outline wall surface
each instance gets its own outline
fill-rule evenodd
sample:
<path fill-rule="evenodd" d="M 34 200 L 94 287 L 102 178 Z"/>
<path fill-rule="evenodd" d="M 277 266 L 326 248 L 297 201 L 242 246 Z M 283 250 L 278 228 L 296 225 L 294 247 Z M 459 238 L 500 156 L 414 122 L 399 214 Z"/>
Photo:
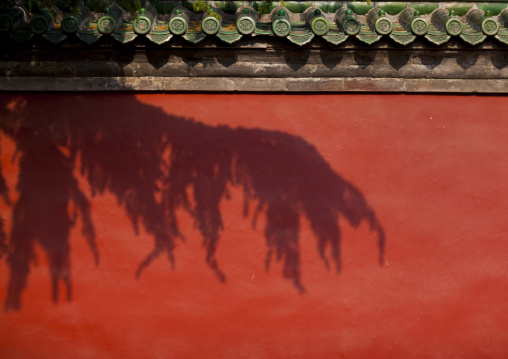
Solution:
<path fill-rule="evenodd" d="M 503 161 L 508 157 L 506 97 L 407 95 L 251 95 L 15 94 L 0 94 L 1 144 L 0 212 L 5 237 L 0 230 L 0 297 L 5 309 L 0 315 L 0 358 L 159 358 L 418 357 L 506 357 L 508 350 L 508 168 Z"/>

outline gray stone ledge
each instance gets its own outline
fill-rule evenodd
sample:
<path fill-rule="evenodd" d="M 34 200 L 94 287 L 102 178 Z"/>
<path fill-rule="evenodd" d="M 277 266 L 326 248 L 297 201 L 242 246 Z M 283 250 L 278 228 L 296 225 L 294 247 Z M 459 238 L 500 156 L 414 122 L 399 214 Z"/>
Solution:
<path fill-rule="evenodd" d="M 122 91 L 155 92 L 323 92 L 371 92 L 394 93 L 461 93 L 508 94 L 508 79 L 403 79 L 399 78 L 343 77 L 332 78 L 328 77 L 286 78 L 256 78 L 234 77 L 102 77 L 79 78 L 13 77 L 0 80 L 0 91 L 11 92 L 24 92 L 28 91 L 41 92 L 66 92 L 70 91 L 81 92 Z"/>
<path fill-rule="evenodd" d="M 235 49 L 213 50 L 193 49 L 175 50 L 171 52 L 153 51 L 140 52 L 136 51 L 84 51 L 38 52 L 30 51 L 2 56 L 0 50 L 0 81 L 6 81 L 10 78 L 94 78 L 122 77 L 167 78 L 171 77 L 180 78 L 188 77 L 205 78 L 303 78 L 354 78 L 435 79 L 508 79 L 508 52 L 502 51 L 473 49 L 462 51 L 441 50 L 437 51 L 375 50 L 344 50 L 324 48 L 319 50 L 309 49 L 285 49 L 280 51 L 251 49 Z"/>

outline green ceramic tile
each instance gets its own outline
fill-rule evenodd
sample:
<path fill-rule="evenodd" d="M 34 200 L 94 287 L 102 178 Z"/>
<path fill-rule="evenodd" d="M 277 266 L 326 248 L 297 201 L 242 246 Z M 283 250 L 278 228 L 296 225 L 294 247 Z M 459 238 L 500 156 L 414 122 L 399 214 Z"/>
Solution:
<path fill-rule="evenodd" d="M 99 40 L 102 35 L 103 34 L 97 34 L 86 32 L 81 33 L 81 32 L 78 31 L 77 36 L 80 40 L 90 45 L 95 42 Z"/>
<path fill-rule="evenodd" d="M 238 31 L 230 32 L 224 32 L 220 31 L 216 36 L 221 40 L 229 44 L 232 44 L 238 41 L 242 38 L 242 35 L 237 32 Z"/>
<path fill-rule="evenodd" d="M 455 15 L 458 16 L 462 16 L 466 14 L 472 7 L 472 4 L 464 3 L 447 3 L 444 7 L 448 10 L 455 10 Z"/>
<path fill-rule="evenodd" d="M 65 35 L 58 31 L 50 31 L 43 35 L 43 38 L 52 43 L 55 45 L 59 44 L 67 38 L 67 35 Z"/>
<path fill-rule="evenodd" d="M 407 3 L 403 2 L 377 2 L 377 7 L 384 10 L 387 14 L 392 15 L 396 15 L 400 13 L 403 9 L 407 7 Z"/>
<path fill-rule="evenodd" d="M 224 12 L 228 14 L 234 14 L 238 8 L 239 8 L 244 5 L 244 1 L 215 1 L 215 5 Z"/>
<path fill-rule="evenodd" d="M 305 32 L 307 33 L 291 33 L 288 37 L 289 40 L 293 43 L 299 46 L 302 46 L 308 43 L 315 37 L 314 33 L 310 32 Z"/>
<path fill-rule="evenodd" d="M 411 6 L 413 8 L 420 11 L 421 15 L 426 15 L 431 13 L 438 8 L 439 8 L 439 4 L 435 3 L 412 3 Z"/>
<path fill-rule="evenodd" d="M 369 2 L 347 2 L 347 7 L 351 9 L 355 14 L 360 15 L 365 15 L 370 9 L 374 7 L 374 6 L 373 2 L 367 3 Z"/>
<path fill-rule="evenodd" d="M 204 40 L 207 36 L 207 35 L 200 31 L 195 31 L 191 32 L 188 32 L 184 35 L 181 37 L 188 41 L 192 43 L 196 44 Z"/>
<path fill-rule="evenodd" d="M 169 41 L 173 36 L 173 35 L 169 34 L 148 34 L 147 37 L 150 41 L 159 45 L 160 45 Z"/>
<path fill-rule="evenodd" d="M 67 34 L 76 33 L 79 29 L 80 24 L 89 17 L 90 13 L 88 9 L 79 7 L 74 13 L 74 15 L 70 14 L 63 18 L 61 25 L 62 31 Z"/>
<path fill-rule="evenodd" d="M 464 33 L 460 35 L 460 38 L 465 42 L 473 46 L 475 46 L 483 42 L 487 37 L 486 35 L 480 33 L 470 34 Z"/>
<path fill-rule="evenodd" d="M 10 38 L 20 43 L 26 42 L 26 41 L 30 40 L 33 36 L 33 35 L 30 31 L 26 30 L 22 30 L 20 31 L 16 31 L 12 32 L 9 34 Z"/>
<path fill-rule="evenodd" d="M 485 3 L 478 3 L 478 8 L 484 11 L 484 12 L 488 10 L 489 11 L 491 16 L 496 16 L 500 14 L 503 10 L 507 8 L 507 4 L 505 3 L 493 3 L 489 4 Z"/>
<path fill-rule="evenodd" d="M 327 35 L 323 36 L 322 38 L 326 40 L 326 41 L 335 45 L 338 45 L 344 42 L 348 39 L 349 36 L 341 32 L 337 32 L 339 31 L 334 32 L 330 31 Z"/>
<path fill-rule="evenodd" d="M 320 8 L 324 13 L 335 13 L 336 11 L 344 6 L 344 2 L 336 1 L 329 1 L 325 2 L 316 2 L 316 6 Z"/>
<path fill-rule="evenodd" d="M 299 1 L 286 1 L 285 4 L 286 4 L 286 8 L 293 13 L 302 13 L 313 4 L 311 2 Z"/>

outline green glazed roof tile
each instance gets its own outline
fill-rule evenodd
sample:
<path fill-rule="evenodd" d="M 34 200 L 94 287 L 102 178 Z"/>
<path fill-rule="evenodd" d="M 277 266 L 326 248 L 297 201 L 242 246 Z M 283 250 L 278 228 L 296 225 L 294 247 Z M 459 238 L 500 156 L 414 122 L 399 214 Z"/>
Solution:
<path fill-rule="evenodd" d="M 407 3 L 403 2 L 379 2 L 378 4 L 377 2 L 377 7 L 384 10 L 387 14 L 392 15 L 396 15 L 400 13 L 403 9 L 407 7 Z"/>
<path fill-rule="evenodd" d="M 485 35 L 481 32 L 475 30 L 472 26 L 468 24 L 464 24 L 463 26 L 464 26 L 463 32 L 459 35 L 462 40 L 473 46 L 475 46 L 483 42 L 487 37 L 486 35 Z"/>
<path fill-rule="evenodd" d="M 225 32 L 219 31 L 219 32 L 216 36 L 221 40 L 229 44 L 232 44 L 239 41 L 242 37 L 242 35 L 236 31 L 237 32 Z"/>
<path fill-rule="evenodd" d="M 421 15 L 426 15 L 430 14 L 435 10 L 439 8 L 439 4 L 437 3 L 411 3 L 411 7 L 416 10 L 420 11 Z"/>
<path fill-rule="evenodd" d="M 55 45 L 60 43 L 67 39 L 68 36 L 63 34 L 61 31 L 48 31 L 47 33 L 43 35 L 43 38 L 52 43 L 55 44 Z"/>
<path fill-rule="evenodd" d="M 134 33 L 133 27 L 133 23 L 129 22 L 123 21 L 119 27 L 114 31 L 117 33 L 123 33 L 127 34 Z"/>
<path fill-rule="evenodd" d="M 338 45 L 344 42 L 348 39 L 349 35 L 348 35 L 341 31 L 335 26 L 331 26 L 329 32 L 321 38 L 334 45 Z"/>
<path fill-rule="evenodd" d="M 369 26 L 365 24 L 362 24 L 360 33 L 356 36 L 356 38 L 365 43 L 369 45 L 371 45 L 374 43 L 379 41 L 379 40 L 383 37 L 375 32 L 371 31 Z"/>
<path fill-rule="evenodd" d="M 312 2 L 304 1 L 286 1 L 285 4 L 287 9 L 293 13 L 302 13 L 308 8 L 312 6 Z M 327 11 L 323 9 L 322 9 L 325 13 Z M 324 6 L 327 7 L 328 5 Z"/>
<path fill-rule="evenodd" d="M 507 28 L 504 26 L 500 26 L 500 29 L 497 35 L 494 36 L 497 40 L 503 44 L 504 44 L 508 45 L 508 28 Z"/>
<path fill-rule="evenodd" d="M 216 32 L 209 32 L 210 39 L 231 44 L 252 36 L 275 36 L 273 32 L 273 21 L 283 18 L 274 13 L 281 10 L 285 13 L 284 18 L 290 26 L 289 32 L 279 35 L 300 46 L 316 40 L 316 34 L 330 44 L 337 45 L 349 40 L 349 36 L 337 27 L 347 9 L 352 10 L 348 17 L 354 17 L 362 29 L 356 36 L 359 41 L 370 45 L 380 40 L 384 34 L 399 45 L 408 46 L 418 37 L 412 25 L 414 19 L 411 10 L 409 16 L 399 17 L 403 10 L 412 8 L 419 11 L 421 21 L 434 22 L 425 37 L 431 44 L 440 45 L 450 40 L 450 34 L 456 36 L 464 44 L 474 46 L 484 42 L 488 35 L 495 37 L 502 45 L 507 44 L 508 30 L 502 25 L 499 34 L 494 31 L 487 31 L 483 15 L 486 10 L 491 23 L 508 21 L 508 15 L 502 20 L 499 15 L 503 12 L 507 15 L 508 1 L 485 1 L 478 3 L 467 0 L 458 3 L 450 2 L 414 2 L 396 1 L 392 2 L 340 1 L 287 1 L 282 4 L 278 1 L 269 2 L 268 10 L 273 11 L 261 17 L 254 11 L 263 5 L 263 1 L 208 1 L 209 6 L 215 6 L 216 14 L 220 15 Z M 84 6 L 88 6 L 91 11 L 80 15 L 76 36 L 85 43 L 92 44 L 103 36 L 109 36 L 123 44 L 134 40 L 139 35 L 158 45 L 166 43 L 173 37 L 168 25 L 169 20 L 174 18 L 174 10 L 179 2 L 175 0 L 153 0 L 145 5 L 154 9 L 151 31 L 134 33 L 133 22 L 141 14 L 131 10 L 140 8 L 144 1 L 136 0 L 126 5 L 129 0 L 122 0 L 115 3 L 111 0 L 84 0 Z M 61 25 L 62 19 L 74 16 L 65 0 L 47 0 L 53 10 L 46 28 L 37 35 L 58 46 L 73 37 L 67 35 L 75 33 L 67 29 L 64 33 Z M 179 8 L 189 23 L 188 32 L 182 37 L 192 43 L 198 43 L 207 37 L 202 28 L 203 13 L 193 13 L 193 1 L 183 1 Z M 23 43 L 29 42 L 34 35 L 27 27 L 29 23 L 25 20 L 12 27 L 7 21 L 10 28 L 4 31 L 2 37 Z M 239 32 L 236 28 L 236 22 L 240 9 L 246 9 L 254 25 L 251 32 Z M 110 32 L 98 32 L 97 20 L 105 15 L 116 17 L 121 26 L 111 28 Z M 393 32 L 374 31 L 375 24 L 381 17 L 376 11 L 383 10 L 386 14 L 385 20 L 393 23 Z M 447 16 L 450 10 L 455 12 L 454 20 L 464 31 L 452 32 L 445 27 L 450 20 Z M 319 31 L 312 27 L 317 17 L 321 23 L 328 25 L 325 30 Z M 111 9 L 109 15 L 103 12 L 108 7 L 115 10 L 115 15 Z M 29 19 L 34 17 L 36 13 L 27 14 L 24 18 Z M 322 14 L 311 13 L 315 10 L 319 9 Z M 444 12 L 446 16 L 436 16 L 440 12 Z M 118 6 L 125 5 L 128 11 Z M 444 10 L 436 11 L 439 7 Z"/>
<path fill-rule="evenodd" d="M 236 28 L 236 22 L 230 22 L 222 21 L 220 30 L 217 34 L 216 36 L 221 40 L 229 44 L 230 44 L 234 43 L 238 41 L 242 38 L 242 34 L 239 33 Z"/>
<path fill-rule="evenodd" d="M 485 14 L 481 9 L 475 9 L 469 13 L 468 18 L 468 25 L 472 27 L 474 30 L 489 36 L 495 35 L 498 33 L 500 25 L 494 17 L 488 16 L 488 11 L 486 17 Z"/>
<path fill-rule="evenodd" d="M 393 33 L 388 36 L 393 40 L 393 41 L 401 45 L 406 46 L 414 42 L 416 38 L 416 36 L 411 34 L 402 35 L 400 34 L 395 34 Z"/>
<path fill-rule="evenodd" d="M 485 12 L 490 11 L 491 16 L 496 16 L 500 14 L 503 10 L 507 8 L 508 4 L 506 3 L 480 3 L 479 5 L 478 3 L 478 8 Z"/>
<path fill-rule="evenodd" d="M 439 30 L 432 24 L 430 24 L 428 33 L 424 37 L 430 42 L 438 46 L 439 46 L 447 42 L 451 39 L 451 36 L 449 35 L 445 32 Z"/>
<path fill-rule="evenodd" d="M 425 37 L 428 41 L 438 46 L 439 46 L 449 41 L 451 37 L 451 36 L 448 35 L 444 33 L 438 34 L 432 34 L 428 33 Z"/>
<path fill-rule="evenodd" d="M 472 34 L 461 33 L 463 34 L 459 35 L 464 41 L 473 46 L 475 46 L 481 43 L 485 40 L 487 36 L 480 33 Z"/>
<path fill-rule="evenodd" d="M 157 21 L 154 28 L 150 33 L 153 34 L 167 34 L 171 31 L 169 31 L 169 27 L 167 22 L 159 21 Z"/>
<path fill-rule="evenodd" d="M 463 16 L 474 6 L 470 3 L 449 3 L 451 4 L 446 4 L 445 7 L 448 10 L 454 10 L 456 16 Z"/>
<path fill-rule="evenodd" d="M 499 34 L 504 35 L 508 35 L 508 28 L 502 25 L 501 25 L 499 30 Z"/>
<path fill-rule="evenodd" d="M 291 32 L 288 38 L 291 42 L 297 45 L 302 46 L 310 42 L 315 36 L 315 34 L 309 31 L 310 32 Z"/>
<path fill-rule="evenodd" d="M 355 14 L 360 15 L 364 15 L 368 13 L 368 11 L 374 7 L 374 3 L 373 2 L 367 3 L 369 2 L 347 2 L 347 7 L 352 10 Z"/>
<path fill-rule="evenodd" d="M 345 5 L 345 2 L 339 1 L 329 1 L 325 2 L 316 2 L 315 6 L 316 6 L 320 9 L 325 13 L 334 13 Z"/>
<path fill-rule="evenodd" d="M 221 24 L 221 20 L 220 20 L 213 16 L 205 16 L 202 21 L 201 24 L 201 30 L 208 35 L 213 35 L 217 34 L 220 30 Z"/>
<path fill-rule="evenodd" d="M 119 28 L 114 31 L 111 35 L 115 40 L 123 44 L 133 41 L 138 35 L 134 32 L 133 27 L 133 23 L 128 22 L 124 21 L 125 22 L 122 22 Z"/>
<path fill-rule="evenodd" d="M 110 35 L 119 42 L 123 44 L 125 44 L 134 40 L 137 36 L 137 34 L 133 33 L 120 33 L 116 32 Z"/>
<path fill-rule="evenodd" d="M 82 33 L 78 32 L 77 35 L 78 38 L 82 41 L 90 45 L 94 43 L 99 40 L 102 36 L 102 34 L 98 33 L 99 34 L 86 33 Z"/>
<path fill-rule="evenodd" d="M 216 6 L 225 13 L 228 14 L 235 14 L 235 13 L 238 9 L 244 5 L 244 1 L 215 1 L 215 6 Z"/>
<path fill-rule="evenodd" d="M 204 40 L 207 36 L 206 34 L 201 31 L 201 22 L 199 21 L 191 21 L 189 25 L 188 31 L 182 36 L 184 39 L 194 44 L 196 44 Z"/>
<path fill-rule="evenodd" d="M 160 45 L 169 41 L 173 36 L 173 35 L 169 33 L 165 34 L 159 34 L 151 32 L 150 34 L 146 35 L 147 38 L 154 43 Z"/>
<path fill-rule="evenodd" d="M 85 23 L 82 29 L 78 30 L 77 35 L 78 38 L 82 41 L 90 45 L 94 43 L 99 40 L 102 36 L 102 35 L 98 30 L 97 22 L 89 22 Z"/>
<path fill-rule="evenodd" d="M 495 36 L 496 39 L 502 43 L 508 45 L 508 34 L 499 34 Z"/>
<path fill-rule="evenodd" d="M 259 35 L 273 35 L 273 33 L 271 27 L 271 23 L 261 22 L 257 22 L 256 24 L 256 28 L 254 34 Z"/>
<path fill-rule="evenodd" d="M 35 35 L 28 30 L 17 30 L 10 33 L 9 32 L 9 37 L 17 42 L 21 43 L 29 41 Z"/>
<path fill-rule="evenodd" d="M 393 25 L 393 30 L 391 34 L 389 36 L 392 40 L 401 45 L 406 46 L 414 42 L 417 37 L 417 36 L 412 34 L 412 33 L 405 30 L 400 24 L 396 23 L 394 24 Z"/>

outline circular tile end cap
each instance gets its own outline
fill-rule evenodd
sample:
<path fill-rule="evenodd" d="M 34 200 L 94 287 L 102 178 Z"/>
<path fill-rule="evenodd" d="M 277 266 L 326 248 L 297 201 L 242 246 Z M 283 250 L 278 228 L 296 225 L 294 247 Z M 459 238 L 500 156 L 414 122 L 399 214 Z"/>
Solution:
<path fill-rule="evenodd" d="M 46 17 L 42 15 L 35 15 L 30 22 L 30 30 L 35 34 L 42 34 L 46 32 L 49 26 L 49 23 Z"/>
<path fill-rule="evenodd" d="M 244 35 L 247 35 L 252 33 L 255 31 L 256 25 L 255 21 L 249 16 L 243 16 L 238 19 L 236 23 L 238 32 L 239 32 Z"/>
<path fill-rule="evenodd" d="M 183 17 L 179 16 L 174 16 L 169 22 L 169 28 L 172 33 L 176 35 L 182 35 L 186 33 L 187 31 L 188 26 L 187 22 Z"/>
<path fill-rule="evenodd" d="M 150 32 L 152 26 L 152 22 L 148 16 L 142 14 L 135 19 L 133 25 L 133 29 L 137 34 L 144 35 Z"/>
<path fill-rule="evenodd" d="M 460 20 L 453 18 L 455 19 L 450 19 L 446 24 L 446 30 L 448 34 L 452 36 L 456 36 L 460 34 L 462 32 L 463 28 L 463 26 Z"/>
<path fill-rule="evenodd" d="M 284 18 L 280 18 L 275 20 L 272 24 L 272 29 L 275 35 L 281 37 L 285 37 L 289 35 L 291 30 L 291 25 L 289 21 Z"/>
<path fill-rule="evenodd" d="M 63 33 L 71 34 L 77 32 L 79 28 L 79 21 L 75 16 L 69 15 L 62 20 L 62 25 L 61 25 Z"/>
<path fill-rule="evenodd" d="M 416 35 L 420 35 L 418 36 L 424 35 L 428 32 L 429 26 L 429 25 L 428 21 L 422 18 L 416 18 L 411 24 L 411 31 Z"/>
<path fill-rule="evenodd" d="M 109 34 L 113 33 L 116 27 L 116 21 L 112 16 L 108 15 L 104 15 L 99 19 L 97 24 L 98 28 L 98 31 L 104 34 Z"/>
<path fill-rule="evenodd" d="M 208 35 L 213 35 L 219 32 L 220 28 L 220 21 L 216 18 L 213 16 L 209 16 L 202 20 L 202 31 Z"/>
<path fill-rule="evenodd" d="M 321 17 L 317 17 L 312 20 L 311 24 L 311 28 L 314 33 L 319 36 L 322 36 L 329 32 L 329 24 L 327 20 L 325 18 Z"/>

